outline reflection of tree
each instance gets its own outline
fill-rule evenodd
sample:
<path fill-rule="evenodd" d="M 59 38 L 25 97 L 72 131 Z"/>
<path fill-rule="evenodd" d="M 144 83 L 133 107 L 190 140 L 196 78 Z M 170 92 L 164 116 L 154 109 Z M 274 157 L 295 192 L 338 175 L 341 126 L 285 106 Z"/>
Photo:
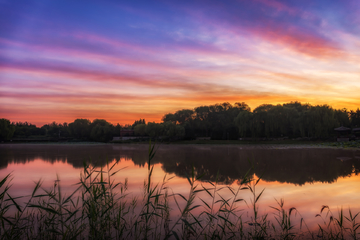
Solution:
<path fill-rule="evenodd" d="M 349 151 L 338 149 L 280 149 L 242 148 L 235 146 L 185 146 L 163 145 L 158 150 L 152 163 L 161 163 L 164 171 L 168 173 L 173 173 L 183 178 L 190 173 L 193 165 L 198 176 L 205 174 L 202 179 L 214 181 L 219 170 L 219 182 L 229 184 L 243 177 L 253 164 L 256 169 L 249 174 L 254 173 L 266 181 L 274 181 L 291 183 L 300 185 L 315 182 L 333 182 L 340 177 L 349 176 L 352 172 L 360 173 L 360 159 L 354 157 L 360 155 L 360 151 Z M 138 166 L 142 167 L 146 164 L 148 146 L 144 145 L 50 145 L 8 145 L 0 146 L 0 168 L 5 168 L 9 162 L 23 163 L 37 159 L 42 159 L 49 162 L 61 161 L 70 163 L 76 168 L 82 168 L 84 160 L 91 160 L 95 166 L 104 166 L 107 159 L 111 160 L 123 158 L 130 159 Z M 343 162 L 336 157 L 347 157 L 351 159 Z"/>
<path fill-rule="evenodd" d="M 113 160 L 113 159 L 120 160 L 119 152 L 115 155 L 111 153 L 112 147 L 107 145 L 72 145 L 50 144 L 16 144 L 14 145 L 6 145 L 0 146 L 0 169 L 6 168 L 9 163 L 24 163 L 40 159 L 52 163 L 57 161 L 66 162 L 66 161 L 76 168 L 83 168 L 83 161 L 91 161 L 96 166 L 104 166 L 106 163 L 106 159 Z"/>
<path fill-rule="evenodd" d="M 255 173 L 258 177 L 262 175 L 262 179 L 266 181 L 275 181 L 284 182 L 302 185 L 307 182 L 334 182 L 339 177 L 349 176 L 354 170 L 357 174 L 360 169 L 359 161 L 354 158 L 355 152 L 336 149 L 283 149 L 279 150 L 275 149 L 242 149 L 231 147 L 211 147 L 198 151 L 170 151 L 166 154 L 159 154 L 165 171 L 174 173 L 185 178 L 186 172 L 190 174 L 193 163 L 198 175 L 205 173 L 204 180 L 214 180 L 218 170 L 220 174 L 220 181 L 227 184 L 232 182 L 244 176 L 251 166 L 249 160 L 255 166 L 255 170 L 249 174 Z M 338 156 L 346 156 L 354 159 L 343 162 L 337 159 Z"/>

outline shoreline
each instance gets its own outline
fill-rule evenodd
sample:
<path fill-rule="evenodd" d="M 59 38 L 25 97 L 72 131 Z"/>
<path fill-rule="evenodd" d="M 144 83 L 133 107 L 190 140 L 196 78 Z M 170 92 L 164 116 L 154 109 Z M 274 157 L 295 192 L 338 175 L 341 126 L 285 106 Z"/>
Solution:
<path fill-rule="evenodd" d="M 308 142 L 292 140 L 282 141 L 268 141 L 254 142 L 235 140 L 187 140 L 185 141 L 163 142 L 152 142 L 153 144 L 166 146 L 221 146 L 225 146 L 240 147 L 246 149 L 257 149 L 300 149 L 298 148 L 307 149 L 320 148 L 337 149 L 360 150 L 360 141 L 352 142 L 337 142 L 315 141 L 310 141 Z M 142 142 L 111 142 L 107 143 L 99 142 L 6 142 L 0 143 L 0 146 L 19 145 L 67 145 L 71 146 L 98 145 L 148 145 L 150 142 L 144 141 Z"/>

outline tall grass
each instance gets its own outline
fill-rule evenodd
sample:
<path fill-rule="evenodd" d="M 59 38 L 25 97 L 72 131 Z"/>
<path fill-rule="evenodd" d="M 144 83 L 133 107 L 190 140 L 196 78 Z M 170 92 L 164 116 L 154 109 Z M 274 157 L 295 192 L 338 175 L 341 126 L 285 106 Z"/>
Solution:
<path fill-rule="evenodd" d="M 14 197 L 9 194 L 11 179 L 11 173 L 4 177 L 0 182 L 0 239 L 301 239 L 305 238 L 314 239 L 358 239 L 358 229 L 360 225 L 358 219 L 359 213 L 353 214 L 350 210 L 346 217 L 342 209 L 338 211 L 338 216 L 334 216 L 328 206 L 323 206 L 318 216 L 324 224 L 319 224 L 317 231 L 311 232 L 301 216 L 295 208 L 285 209 L 283 200 L 276 201 L 277 205 L 271 208 L 275 212 L 268 214 L 259 215 L 259 203 L 265 189 L 258 190 L 258 184 L 261 178 L 256 179 L 248 173 L 238 180 L 238 187 L 223 186 L 218 183 L 219 172 L 214 181 L 201 181 L 202 176 L 198 176 L 194 167 L 187 177 L 189 188 L 188 194 L 174 193 L 168 186 L 168 182 L 172 179 L 165 176 L 162 182 L 156 183 L 152 182 L 153 167 L 152 162 L 156 152 L 155 147 L 150 142 L 148 156 L 148 174 L 145 180 L 142 197 L 132 198 L 128 194 L 128 186 L 127 179 L 123 182 L 115 182 L 114 177 L 122 169 L 114 171 L 116 164 L 107 164 L 105 168 L 97 168 L 89 164 L 85 163 L 75 190 L 68 196 L 63 194 L 59 177 L 54 183 L 53 187 L 49 189 L 42 188 L 42 181 L 37 181 L 31 195 Z M 293 219 L 300 216 L 300 226 L 295 226 Z M 251 199 L 244 199 L 245 192 L 250 193 Z"/>

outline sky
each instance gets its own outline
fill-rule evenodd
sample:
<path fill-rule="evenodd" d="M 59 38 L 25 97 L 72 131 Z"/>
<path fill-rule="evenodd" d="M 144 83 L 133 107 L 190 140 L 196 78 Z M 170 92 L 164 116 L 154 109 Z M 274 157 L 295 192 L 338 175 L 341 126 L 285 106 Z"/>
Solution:
<path fill-rule="evenodd" d="M 199 106 L 227 102 L 245 102 L 253 109 L 262 104 L 279 104 L 294 101 L 316 105 L 328 104 L 335 108 L 354 110 L 360 107 L 360 0 L 210 0 L 122 1 L 118 0 L 86 1 L 54 0 L 34 1 L 0 0 L 0 118 L 6 118 L 13 122 L 26 121 L 40 126 L 55 121 L 59 123 L 72 122 L 77 118 L 104 119 L 112 123 L 129 124 L 140 118 L 150 121 L 160 122 L 163 115 L 182 109 L 192 109 Z"/>

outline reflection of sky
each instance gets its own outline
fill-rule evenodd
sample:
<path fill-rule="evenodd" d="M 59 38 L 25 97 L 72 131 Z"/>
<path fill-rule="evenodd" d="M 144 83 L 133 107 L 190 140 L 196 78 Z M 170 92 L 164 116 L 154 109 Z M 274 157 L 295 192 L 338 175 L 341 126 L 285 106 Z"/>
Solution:
<path fill-rule="evenodd" d="M 301 215 L 293 218 L 294 224 L 298 224 L 302 216 L 310 228 L 316 228 L 317 224 L 322 224 L 321 219 L 314 216 L 319 213 L 322 205 L 328 205 L 337 217 L 337 210 L 342 207 L 347 215 L 349 206 L 354 213 L 360 211 L 359 199 L 360 185 L 360 176 L 354 176 L 343 178 L 339 178 L 333 184 L 314 182 L 316 183 L 307 183 L 301 186 L 297 186 L 293 184 L 273 182 L 268 182 L 260 181 L 256 188 L 258 194 L 264 189 L 264 193 L 258 202 L 260 214 L 269 214 L 270 219 L 273 215 L 274 211 L 269 206 L 278 207 L 275 200 L 276 198 L 279 202 L 282 197 L 285 201 L 284 208 L 288 211 L 291 207 L 295 207 Z M 21 196 L 30 194 L 35 184 L 34 182 L 39 180 L 41 175 L 44 189 L 48 189 L 52 186 L 58 174 L 63 191 L 68 194 L 76 188 L 73 184 L 78 183 L 81 169 L 76 169 L 66 162 L 59 161 L 52 163 L 44 161 L 39 159 L 25 163 L 9 163 L 7 168 L 0 170 L 0 176 L 4 176 L 11 171 L 13 178 L 10 193 L 13 196 Z M 128 178 L 130 198 L 142 192 L 144 181 L 147 175 L 147 164 L 143 167 L 135 166 L 131 159 L 126 160 L 122 158 L 119 164 L 114 167 L 113 171 L 121 170 L 115 175 L 117 181 L 124 182 Z M 168 182 L 166 186 L 170 187 L 169 193 L 179 193 L 187 197 L 190 189 L 187 179 L 176 177 Z M 162 169 L 162 164 L 155 164 L 152 179 L 153 184 L 161 183 L 164 179 L 165 173 Z M 246 190 L 242 190 L 238 198 L 244 198 L 249 206 L 251 203 L 250 192 Z M 244 209 L 244 216 L 252 216 L 252 210 L 242 202 L 239 206 L 240 209 Z M 218 193 L 225 199 L 232 197 L 232 194 L 225 188 Z M 211 202 L 206 193 L 200 193 L 199 196 L 209 203 Z M 172 199 L 170 205 L 173 210 L 172 214 L 178 214 L 175 204 Z M 207 187 L 212 187 L 208 184 L 199 182 L 198 189 L 201 189 L 201 184 Z M 166 179 L 173 177 L 175 174 L 167 174 Z M 237 188 L 236 182 L 231 187 Z M 182 205 L 182 200 L 178 198 L 180 205 Z M 198 198 L 197 203 L 202 204 Z M 196 211 L 201 211 L 205 209 L 199 209 Z"/>
<path fill-rule="evenodd" d="M 76 118 L 103 118 L 115 123 L 129 123 L 140 117 L 157 121 L 166 113 L 180 109 L 219 102 L 246 102 L 253 108 L 263 103 L 281 103 L 296 100 L 313 104 L 329 104 L 335 107 L 354 109 L 358 107 L 360 84 L 359 78 L 360 42 L 360 4 L 357 0 L 304 1 L 263 0 L 243 1 L 134 1 L 128 2 L 108 1 L 99 3 L 91 2 L 84 4 L 71 1 L 39 1 L 35 2 L 21 1 L 0 1 L 0 113 L 12 121 L 28 121 L 38 124 L 48 123 L 54 120 L 71 122 Z"/>

